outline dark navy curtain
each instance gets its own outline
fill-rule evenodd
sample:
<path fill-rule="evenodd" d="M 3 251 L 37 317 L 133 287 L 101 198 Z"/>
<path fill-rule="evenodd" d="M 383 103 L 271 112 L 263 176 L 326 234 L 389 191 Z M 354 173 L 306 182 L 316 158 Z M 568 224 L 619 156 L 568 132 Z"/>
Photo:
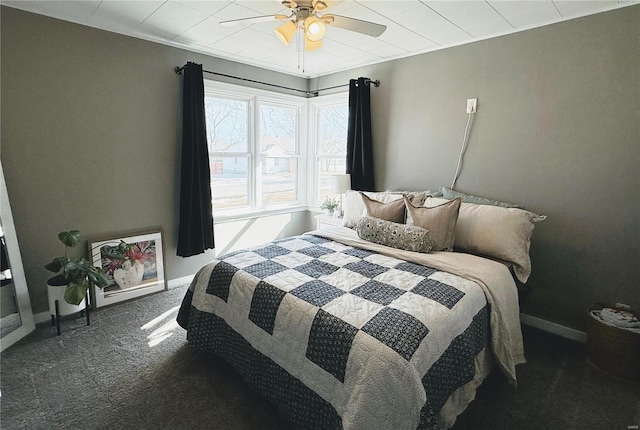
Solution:
<path fill-rule="evenodd" d="M 188 62 L 183 69 L 183 126 L 181 172 L 180 195 L 180 208 L 179 231 L 177 250 L 177 256 L 186 257 L 202 253 L 207 249 L 214 249 L 213 215 L 209 159 L 206 132 L 206 127 L 204 103 L 204 89 L 202 65 Z"/>
<path fill-rule="evenodd" d="M 356 80 L 350 80 L 349 89 L 349 116 L 347 146 L 347 173 L 351 174 L 351 186 L 352 190 L 369 191 L 374 191 L 373 148 L 371 125 L 370 94 L 369 79 L 360 77 Z"/>

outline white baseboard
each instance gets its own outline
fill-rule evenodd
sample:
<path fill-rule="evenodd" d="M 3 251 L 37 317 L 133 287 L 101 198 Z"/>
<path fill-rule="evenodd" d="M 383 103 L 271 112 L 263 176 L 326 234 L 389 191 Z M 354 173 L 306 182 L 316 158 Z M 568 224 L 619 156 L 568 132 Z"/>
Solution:
<path fill-rule="evenodd" d="M 38 324 L 51 321 L 51 315 L 48 310 L 44 312 L 38 313 L 33 315 L 34 317 L 35 324 Z"/>
<path fill-rule="evenodd" d="M 174 279 L 168 281 L 167 283 L 167 287 L 168 289 L 172 289 L 181 286 L 185 284 L 190 284 L 194 278 L 195 274 L 193 275 L 189 275 Z"/>
<path fill-rule="evenodd" d="M 584 332 L 574 329 L 555 323 L 536 317 L 521 313 L 520 316 L 521 323 L 547 332 L 558 335 L 565 338 L 584 343 L 586 343 L 587 336 Z"/>
<path fill-rule="evenodd" d="M 190 275 L 178 278 L 167 281 L 167 289 L 171 289 L 187 284 L 191 283 L 195 275 Z M 36 324 L 39 324 L 51 321 L 51 315 L 49 311 L 45 311 L 40 313 L 34 314 L 34 319 Z"/>

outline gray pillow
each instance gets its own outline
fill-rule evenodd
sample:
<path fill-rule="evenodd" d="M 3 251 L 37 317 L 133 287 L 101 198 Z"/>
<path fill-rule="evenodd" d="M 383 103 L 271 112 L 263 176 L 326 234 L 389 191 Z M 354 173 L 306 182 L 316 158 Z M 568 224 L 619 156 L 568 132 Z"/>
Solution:
<path fill-rule="evenodd" d="M 365 210 L 365 215 L 366 215 L 397 223 L 404 223 L 405 219 L 405 213 L 406 213 L 404 201 L 400 199 L 386 203 L 381 202 L 373 199 L 361 192 L 361 195 Z"/>
<path fill-rule="evenodd" d="M 431 251 L 432 247 L 432 243 L 431 236 L 429 231 L 420 227 L 397 223 L 369 216 L 365 216 L 359 219 L 356 226 L 356 232 L 361 239 L 391 247 L 398 249 L 416 252 L 427 253 Z"/>
<path fill-rule="evenodd" d="M 496 200 L 464 193 L 443 186 L 441 189 L 442 197 L 449 200 L 457 198 L 461 198 L 462 202 L 469 203 L 484 205 L 488 205 L 509 208 L 522 208 L 522 206 L 512 204 Z"/>
<path fill-rule="evenodd" d="M 460 197 L 435 207 L 416 207 L 406 197 L 404 198 L 407 211 L 407 224 L 421 227 L 430 231 L 433 244 L 433 251 L 452 251 L 454 246 L 457 220 L 461 203 Z"/>

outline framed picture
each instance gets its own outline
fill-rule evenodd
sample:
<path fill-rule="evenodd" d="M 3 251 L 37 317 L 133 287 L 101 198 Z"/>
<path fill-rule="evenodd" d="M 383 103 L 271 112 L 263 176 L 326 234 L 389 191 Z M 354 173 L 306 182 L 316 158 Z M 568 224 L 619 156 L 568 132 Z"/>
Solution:
<path fill-rule="evenodd" d="M 93 294 L 95 307 L 100 307 L 165 290 L 166 286 L 164 271 L 164 260 L 161 231 L 153 232 L 124 237 L 120 237 L 91 243 L 90 250 L 93 265 L 102 268 L 106 273 L 109 282 L 104 289 L 94 288 Z"/>

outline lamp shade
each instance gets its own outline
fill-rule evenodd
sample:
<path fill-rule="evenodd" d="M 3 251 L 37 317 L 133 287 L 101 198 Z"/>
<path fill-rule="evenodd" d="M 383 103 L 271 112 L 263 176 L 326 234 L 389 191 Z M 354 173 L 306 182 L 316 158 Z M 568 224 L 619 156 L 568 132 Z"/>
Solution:
<path fill-rule="evenodd" d="M 318 49 L 322 46 L 323 42 L 322 40 L 314 41 L 312 41 L 305 36 L 305 50 L 308 51 L 314 51 Z"/>
<path fill-rule="evenodd" d="M 310 40 L 315 42 L 321 40 L 325 33 L 326 27 L 324 23 L 315 16 L 308 16 L 304 21 L 305 36 Z"/>
<path fill-rule="evenodd" d="M 274 31 L 277 37 L 283 44 L 288 46 L 295 34 L 297 30 L 296 24 L 292 21 L 288 21 L 275 29 Z"/>
<path fill-rule="evenodd" d="M 333 175 L 331 178 L 331 192 L 335 194 L 342 194 L 349 190 L 351 187 L 350 174 L 340 174 L 338 175 Z"/>

